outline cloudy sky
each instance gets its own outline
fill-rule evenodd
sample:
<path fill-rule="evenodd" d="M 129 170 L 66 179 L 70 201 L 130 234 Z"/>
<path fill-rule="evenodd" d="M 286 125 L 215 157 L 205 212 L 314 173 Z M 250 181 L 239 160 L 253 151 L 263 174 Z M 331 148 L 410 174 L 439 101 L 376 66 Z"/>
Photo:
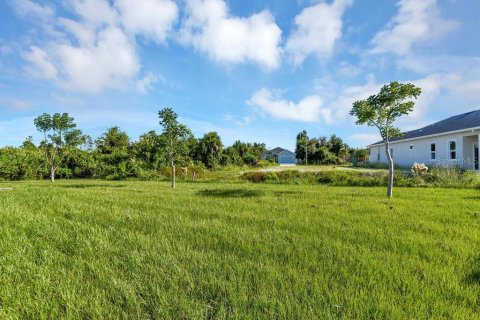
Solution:
<path fill-rule="evenodd" d="M 311 136 L 338 134 L 352 146 L 364 146 L 378 138 L 374 129 L 355 125 L 348 113 L 354 101 L 376 93 L 382 85 L 394 80 L 414 83 L 424 90 L 412 114 L 397 122 L 402 129 L 409 130 L 449 116 L 480 108 L 480 1 L 476 0 L 280 0 L 108 0 L 1 0 L 0 8 L 0 145 L 18 145 L 29 136 L 38 137 L 32 119 L 41 113 L 68 112 L 75 118 L 79 127 L 95 138 L 114 124 L 128 132 L 133 139 L 150 130 L 159 130 L 157 110 L 171 106 L 198 137 L 209 131 L 218 131 L 227 145 L 236 140 L 266 142 L 269 147 L 293 147 L 296 134 L 305 128 Z"/>

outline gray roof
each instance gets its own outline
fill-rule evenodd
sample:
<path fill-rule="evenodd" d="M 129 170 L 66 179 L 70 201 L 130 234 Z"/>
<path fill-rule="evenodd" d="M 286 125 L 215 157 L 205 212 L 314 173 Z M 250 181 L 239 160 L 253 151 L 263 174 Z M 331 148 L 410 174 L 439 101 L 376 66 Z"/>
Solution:
<path fill-rule="evenodd" d="M 414 130 L 405 132 L 401 138 L 392 139 L 391 141 L 398 141 L 406 139 L 420 138 L 420 137 L 444 133 L 477 127 L 480 127 L 480 110 L 477 110 L 454 116 L 419 129 Z M 371 145 L 383 143 L 383 141 L 379 141 Z"/>
<path fill-rule="evenodd" d="M 284 151 L 286 151 L 290 153 L 294 153 L 290 151 L 289 150 L 278 147 L 276 148 L 275 148 L 266 152 L 266 153 L 274 155 L 276 155 Z"/>

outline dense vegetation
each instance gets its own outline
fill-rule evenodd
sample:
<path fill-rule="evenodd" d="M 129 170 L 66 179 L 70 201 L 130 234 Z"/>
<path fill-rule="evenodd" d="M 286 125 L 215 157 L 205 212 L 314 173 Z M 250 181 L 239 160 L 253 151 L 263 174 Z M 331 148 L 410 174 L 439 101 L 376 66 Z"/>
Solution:
<path fill-rule="evenodd" d="M 365 149 L 356 149 L 352 148 L 341 139 L 341 138 L 334 134 L 328 138 L 324 136 L 311 138 L 305 130 L 297 134 L 295 152 L 300 164 L 310 165 L 327 164 L 325 165 L 338 164 L 344 164 L 350 160 L 361 163 L 365 162 L 368 158 L 368 151 Z"/>
<path fill-rule="evenodd" d="M 273 319 L 478 319 L 480 311 L 480 222 L 477 190 L 435 189 L 398 189 L 394 200 L 384 200 L 384 188 L 364 188 L 236 183 L 184 183 L 180 189 L 172 190 L 167 182 L 116 182 L 85 180 L 62 180 L 53 184 L 45 182 L 7 182 L 0 186 L 14 189 L 0 192 L 0 319 L 201 319 L 210 318 Z"/>
<path fill-rule="evenodd" d="M 133 141 L 126 133 L 117 127 L 112 127 L 94 141 L 76 128 L 75 135 L 66 136 L 65 148 L 57 148 L 63 152 L 57 152 L 57 158 L 52 162 L 51 157 L 45 157 L 45 153 L 53 154 L 55 138 L 50 141 L 46 138 L 40 145 L 35 145 L 30 137 L 19 147 L 5 147 L 0 149 L 0 179 L 12 180 L 33 179 L 42 179 L 50 176 L 51 168 L 55 167 L 56 176 L 62 178 L 103 178 L 117 180 L 132 177 L 147 179 L 169 175 L 169 162 L 167 140 L 163 134 L 151 131 L 140 136 L 137 141 Z M 253 165 L 259 162 L 261 154 L 267 150 L 264 143 L 245 143 L 238 140 L 231 146 L 225 148 L 217 132 L 210 132 L 198 139 L 189 133 L 185 148 L 187 152 L 179 157 L 178 164 L 192 172 L 218 168 L 222 166 L 234 166 Z M 70 143 L 74 138 L 76 143 Z"/>
<path fill-rule="evenodd" d="M 153 179 L 172 177 L 171 168 L 173 162 L 178 167 L 175 175 L 182 176 L 188 175 L 194 178 L 207 170 L 216 170 L 221 168 L 249 166 L 264 167 L 272 164 L 273 159 L 261 160 L 261 154 L 267 151 L 265 143 L 248 143 L 237 141 L 226 148 L 217 132 L 206 133 L 200 138 L 195 138 L 186 126 L 177 122 L 175 113 L 169 108 L 159 111 L 160 123 L 164 130 L 160 134 L 153 130 L 143 134 L 135 141 L 118 127 L 112 127 L 95 140 L 82 132 L 68 114 L 42 114 L 33 121 L 44 138 L 39 145 L 35 145 L 30 136 L 19 148 L 11 146 L 0 148 L 0 180 L 16 180 L 53 178 L 102 178 L 110 180 L 120 180 L 128 178 Z M 361 162 L 367 158 L 366 150 L 353 150 L 338 137 L 333 134 L 329 140 L 323 137 L 316 139 L 308 139 L 309 164 L 342 164 L 347 162 L 352 156 Z M 302 160 L 305 148 L 300 142 L 306 137 L 306 131 L 297 136 L 297 152 Z M 171 134 L 175 132 L 182 128 L 182 137 L 173 144 Z"/>

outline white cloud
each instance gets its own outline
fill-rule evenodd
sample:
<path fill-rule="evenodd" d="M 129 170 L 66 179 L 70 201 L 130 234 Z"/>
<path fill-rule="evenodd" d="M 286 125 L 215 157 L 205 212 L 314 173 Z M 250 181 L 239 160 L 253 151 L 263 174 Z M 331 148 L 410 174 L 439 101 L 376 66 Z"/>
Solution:
<path fill-rule="evenodd" d="M 17 12 L 27 12 L 33 15 L 51 17 L 53 27 L 62 37 L 53 37 L 41 46 L 33 46 L 23 55 L 29 64 L 27 68 L 28 73 L 33 76 L 55 81 L 61 87 L 76 91 L 91 93 L 96 93 L 108 88 L 126 89 L 133 88 L 143 93 L 152 88 L 152 83 L 158 80 L 151 73 L 141 74 L 141 65 L 137 50 L 135 36 L 141 36 L 159 43 L 163 43 L 171 31 L 173 25 L 177 18 L 178 10 L 176 4 L 170 0 L 148 0 L 134 2 L 130 0 L 117 0 L 113 3 L 102 0 L 70 0 L 64 8 L 73 12 L 72 18 L 56 17 L 53 9 L 41 6 L 29 0 L 18 0 L 13 4 Z"/>
<path fill-rule="evenodd" d="M 141 93 L 146 93 L 152 90 L 153 88 L 153 84 L 159 81 L 164 82 L 165 82 L 165 79 L 152 73 L 149 73 L 146 75 L 141 79 L 137 81 L 137 91 Z"/>
<path fill-rule="evenodd" d="M 333 51 L 336 41 L 340 39 L 342 35 L 342 16 L 347 7 L 352 4 L 353 0 L 336 0 L 330 4 L 322 2 L 313 6 L 305 8 L 300 14 L 295 17 L 296 29 L 290 37 L 286 45 L 286 49 L 291 57 L 294 64 L 300 64 L 309 54 L 315 54 L 319 57 L 329 57 Z"/>
<path fill-rule="evenodd" d="M 422 92 L 418 99 L 415 102 L 414 110 L 410 113 L 407 117 L 411 119 L 418 119 L 423 117 L 428 110 L 432 103 L 437 99 L 441 92 L 443 87 L 446 80 L 443 76 L 435 74 L 424 78 L 410 82 L 415 85 L 421 88 Z"/>
<path fill-rule="evenodd" d="M 314 122 L 319 121 L 322 113 L 321 107 L 323 103 L 322 99 L 316 95 L 308 96 L 297 102 L 288 101 L 283 99 L 278 95 L 267 89 L 262 88 L 253 95 L 252 98 L 247 101 L 247 104 L 258 108 L 262 111 L 278 119 L 292 120 L 306 122 Z"/>
<path fill-rule="evenodd" d="M 144 0 L 140 1 L 136 0 L 116 0 L 116 6 L 120 12 L 122 23 L 127 31 L 133 34 L 140 34 L 159 43 L 164 42 L 172 28 L 173 24 L 176 20 L 178 15 L 178 9 L 176 4 L 169 0 Z"/>
<path fill-rule="evenodd" d="M 48 6 L 43 6 L 35 2 L 28 0 L 13 0 L 13 6 L 16 12 L 19 16 L 30 17 L 35 17 L 42 20 L 47 20 L 54 17 L 54 13 L 55 13 L 54 9 Z"/>
<path fill-rule="evenodd" d="M 323 120 L 327 123 L 334 123 L 344 121 L 348 116 L 354 102 L 358 100 L 366 99 L 371 95 L 378 93 L 382 85 L 375 82 L 374 76 L 370 75 L 367 78 L 367 83 L 363 85 L 348 86 L 342 89 L 335 100 L 326 107 L 326 113 L 328 116 Z"/>
<path fill-rule="evenodd" d="M 357 133 L 359 134 L 354 134 L 349 137 L 348 139 L 354 141 L 357 145 L 361 145 L 362 147 L 366 147 L 366 146 L 381 140 L 381 138 L 379 134 L 365 133 Z"/>
<path fill-rule="evenodd" d="M 186 45 L 191 45 L 197 50 L 206 54 L 215 61 L 226 63 L 240 63 L 248 61 L 254 62 L 268 69 L 276 69 L 280 63 L 280 52 L 281 30 L 276 24 L 272 15 L 267 10 L 257 13 L 245 18 L 230 16 L 227 5 L 223 0 L 187 0 L 186 13 L 187 17 L 184 22 L 180 31 L 180 41 Z"/>
<path fill-rule="evenodd" d="M 96 26 L 100 26 L 105 24 L 110 25 L 117 23 L 119 18 L 117 13 L 110 5 L 109 1 L 99 0 L 70 0 L 69 2 L 75 14 L 81 17 L 82 20 L 88 24 L 91 24 Z"/>
<path fill-rule="evenodd" d="M 338 74 L 342 76 L 350 78 L 355 77 L 360 74 L 361 70 L 360 68 L 351 64 L 346 61 L 342 61 L 339 63 L 338 70 Z"/>
<path fill-rule="evenodd" d="M 40 78 L 48 79 L 49 80 L 53 80 L 57 78 L 57 70 L 55 67 L 48 59 L 47 53 L 42 49 L 35 46 L 31 46 L 29 51 L 24 54 L 24 58 L 30 63 L 30 66 L 26 67 L 27 72 L 33 77 Z"/>
<path fill-rule="evenodd" d="M 125 35 L 120 29 L 111 27 L 100 31 L 95 45 L 90 47 L 77 47 L 70 45 L 59 45 L 55 46 L 55 51 L 57 52 L 61 66 L 63 77 L 66 81 L 62 86 L 71 89 L 87 92 L 95 93 L 107 88 L 120 88 L 126 84 L 137 75 L 140 69 L 140 65 L 135 52 L 135 47 L 130 43 Z"/>
<path fill-rule="evenodd" d="M 453 21 L 442 19 L 440 16 L 436 0 L 400 0 L 398 3 L 399 10 L 397 15 L 389 22 L 385 28 L 376 34 L 371 42 L 373 46 L 372 53 L 382 53 L 391 52 L 401 56 L 409 53 L 413 45 L 424 42 L 430 41 L 438 38 L 453 30 L 457 27 L 457 23 Z"/>

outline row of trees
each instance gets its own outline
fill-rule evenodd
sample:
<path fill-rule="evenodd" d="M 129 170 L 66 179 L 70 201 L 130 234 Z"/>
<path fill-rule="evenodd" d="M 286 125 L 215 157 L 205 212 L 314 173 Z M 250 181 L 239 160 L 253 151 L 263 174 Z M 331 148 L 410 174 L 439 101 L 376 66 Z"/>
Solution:
<path fill-rule="evenodd" d="M 45 137 L 37 148 L 30 138 L 26 140 L 20 148 L 8 147 L 0 149 L 0 177 L 12 179 L 45 177 L 48 172 L 53 183 L 57 170 L 66 176 L 123 178 L 131 175 L 139 177 L 144 170 L 157 172 L 160 165 L 169 165 L 172 171 L 172 187 L 175 187 L 175 170 L 177 165 L 200 166 L 211 168 L 226 164 L 242 165 L 255 163 L 266 149 L 264 144 L 246 144 L 238 141 L 230 147 L 224 149 L 220 138 L 216 132 L 210 132 L 197 141 L 186 126 L 178 122 L 176 113 L 170 107 L 159 111 L 159 123 L 163 130 L 160 135 L 153 131 L 141 136 L 138 142 L 131 143 L 127 134 L 114 127 L 109 130 L 93 143 L 91 138 L 77 129 L 73 119 L 67 114 L 43 114 L 34 120 L 35 126 Z M 387 197 L 392 197 L 394 166 L 390 148 L 391 139 L 402 137 L 402 132 L 393 125 L 396 119 L 413 111 L 414 101 L 421 95 L 421 88 L 409 83 L 392 82 L 381 88 L 380 92 L 365 99 L 354 102 L 350 114 L 357 118 L 356 124 L 376 127 L 382 137 L 389 166 Z M 296 156 L 307 164 L 309 159 L 315 163 L 343 163 L 352 155 L 351 149 L 339 137 L 332 135 L 328 140 L 324 137 L 309 139 L 307 132 L 303 131 L 297 135 Z M 367 156 L 363 150 L 357 150 L 355 154 L 358 158 Z"/>
<path fill-rule="evenodd" d="M 353 149 L 340 138 L 334 134 L 328 138 L 323 136 L 318 138 L 314 137 L 310 138 L 305 130 L 297 134 L 295 151 L 298 161 L 304 164 L 342 164 L 348 162 L 350 158 L 354 158 L 359 162 L 364 162 L 368 157 L 368 151 L 365 149 Z"/>
<path fill-rule="evenodd" d="M 167 108 L 159 111 L 159 123 L 162 129 L 161 133 L 151 131 L 141 135 L 138 141 L 132 141 L 126 132 L 117 127 L 110 128 L 95 141 L 76 127 L 74 119 L 67 114 L 44 114 L 33 120 L 37 130 L 42 133 L 43 139 L 37 147 L 29 137 L 20 147 L 7 147 L 0 149 L 0 177 L 6 179 L 42 179 L 48 176 L 52 182 L 58 177 L 123 179 L 129 177 L 146 177 L 159 174 L 172 175 L 173 186 L 177 167 L 187 168 L 194 178 L 196 172 L 228 165 L 240 166 L 256 164 L 267 147 L 262 143 L 246 143 L 238 141 L 225 149 L 217 132 L 209 132 L 199 139 L 195 138 L 188 127 L 178 122 L 177 115 L 172 109 Z"/>

